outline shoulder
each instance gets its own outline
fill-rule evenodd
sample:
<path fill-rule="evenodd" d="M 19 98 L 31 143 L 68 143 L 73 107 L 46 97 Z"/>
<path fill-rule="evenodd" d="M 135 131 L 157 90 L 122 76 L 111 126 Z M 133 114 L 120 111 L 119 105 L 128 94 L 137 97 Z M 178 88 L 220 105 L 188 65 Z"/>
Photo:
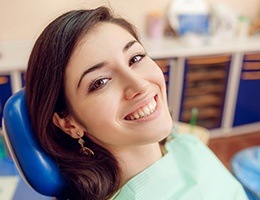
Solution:
<path fill-rule="evenodd" d="M 209 150 L 208 147 L 195 136 L 191 134 L 179 133 L 171 133 L 167 141 L 166 146 L 169 150 L 173 148 L 179 147 L 180 148 L 199 148 L 196 150 L 200 150 L 199 149 L 208 151 Z"/>
<path fill-rule="evenodd" d="M 193 171 L 197 169 L 199 173 L 199 171 L 203 172 L 202 168 L 203 169 L 209 169 L 209 168 L 222 171 L 227 171 L 226 167 L 225 167 L 217 157 L 211 150 L 210 148 L 193 135 L 189 134 L 184 134 L 180 133 L 182 134 L 171 134 L 170 138 L 166 144 L 166 149 L 179 164 L 179 166 L 185 166 L 185 168 L 192 168 L 189 170 Z"/>
<path fill-rule="evenodd" d="M 234 196 L 239 194 L 241 197 L 241 199 L 246 199 L 244 191 L 241 185 L 234 177 L 230 172 L 210 149 L 202 142 L 194 136 L 189 134 L 172 134 L 170 140 L 166 143 L 167 149 L 171 155 L 178 165 L 181 174 L 185 174 L 185 177 L 189 177 L 189 180 L 192 180 L 197 183 L 197 186 L 203 190 L 208 190 L 210 194 L 219 193 L 216 197 L 224 192 L 226 196 L 225 198 L 223 196 L 215 199 L 229 199 L 226 197 L 231 197 L 230 199 L 234 199 Z M 222 184 L 223 182 L 230 186 L 228 189 Z M 214 180 L 213 182 L 209 180 Z M 211 187 L 208 186 L 211 185 Z"/>

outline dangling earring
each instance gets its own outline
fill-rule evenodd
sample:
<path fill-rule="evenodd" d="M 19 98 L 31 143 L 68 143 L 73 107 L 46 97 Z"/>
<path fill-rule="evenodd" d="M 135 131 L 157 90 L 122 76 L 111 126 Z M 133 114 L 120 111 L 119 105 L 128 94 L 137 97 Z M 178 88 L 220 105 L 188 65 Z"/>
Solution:
<path fill-rule="evenodd" d="M 81 149 L 79 151 L 80 155 L 87 156 L 93 156 L 95 155 L 93 151 L 87 147 L 84 146 L 85 142 L 80 135 L 80 134 L 79 132 L 75 133 L 79 136 L 78 142 L 81 146 Z"/>

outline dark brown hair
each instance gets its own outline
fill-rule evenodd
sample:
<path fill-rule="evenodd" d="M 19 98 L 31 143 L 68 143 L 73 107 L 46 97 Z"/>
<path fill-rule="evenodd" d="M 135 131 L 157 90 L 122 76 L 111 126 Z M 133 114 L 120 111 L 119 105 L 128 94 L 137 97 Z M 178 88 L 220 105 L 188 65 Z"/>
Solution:
<path fill-rule="evenodd" d="M 85 137 L 86 145 L 96 153 L 94 157 L 81 157 L 78 152 L 80 147 L 76 140 L 67 135 L 54 125 L 52 121 L 53 114 L 57 112 L 61 117 L 65 117 L 69 114 L 73 114 L 64 89 L 65 76 L 65 69 L 72 54 L 80 40 L 100 22 L 112 23 L 120 26 L 126 30 L 138 40 L 136 32 L 133 26 L 125 20 L 119 17 L 114 16 L 108 8 L 104 7 L 100 7 L 92 10 L 77 10 L 68 12 L 62 15 L 49 24 L 39 37 L 34 46 L 29 60 L 26 78 L 26 99 L 33 128 L 40 143 L 43 147 L 56 161 L 61 171 L 68 180 L 71 189 L 70 194 L 70 199 L 107 199 L 113 195 L 119 188 L 120 184 L 120 172 L 118 163 L 114 156 L 108 151 Z"/>

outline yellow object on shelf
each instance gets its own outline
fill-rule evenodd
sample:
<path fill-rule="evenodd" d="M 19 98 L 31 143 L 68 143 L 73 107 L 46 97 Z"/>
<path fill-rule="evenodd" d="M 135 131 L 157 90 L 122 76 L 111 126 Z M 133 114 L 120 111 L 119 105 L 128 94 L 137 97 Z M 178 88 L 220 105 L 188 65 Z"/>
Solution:
<path fill-rule="evenodd" d="M 199 139 L 204 143 L 207 145 L 209 140 L 209 130 L 203 127 L 202 127 L 195 125 L 191 128 L 191 126 L 190 124 L 177 121 L 175 121 L 174 124 L 174 128 L 176 129 L 177 133 L 180 133 L 191 134 L 198 138 Z"/>

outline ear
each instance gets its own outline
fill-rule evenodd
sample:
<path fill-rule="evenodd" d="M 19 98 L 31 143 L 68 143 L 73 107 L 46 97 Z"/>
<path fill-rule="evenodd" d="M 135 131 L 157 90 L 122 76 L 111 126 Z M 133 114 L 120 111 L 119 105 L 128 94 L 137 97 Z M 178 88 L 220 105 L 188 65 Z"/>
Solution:
<path fill-rule="evenodd" d="M 69 135 L 73 138 L 75 138 L 76 139 L 80 137 L 76 134 L 79 132 L 82 132 L 81 128 L 78 124 L 73 117 L 69 116 L 62 118 L 55 112 L 53 116 L 53 123 L 59 128 Z"/>

